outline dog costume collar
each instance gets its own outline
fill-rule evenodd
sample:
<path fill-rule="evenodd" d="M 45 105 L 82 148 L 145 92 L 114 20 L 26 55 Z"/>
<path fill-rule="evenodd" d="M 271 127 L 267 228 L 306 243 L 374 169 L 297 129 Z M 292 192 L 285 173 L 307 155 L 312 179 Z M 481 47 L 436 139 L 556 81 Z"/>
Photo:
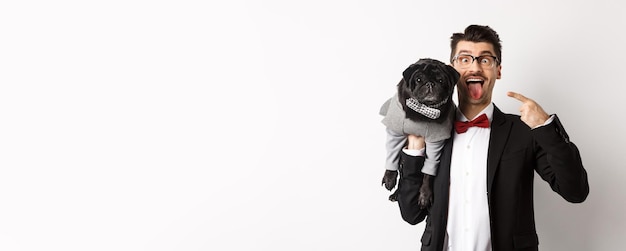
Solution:
<path fill-rule="evenodd" d="M 419 103 L 417 99 L 413 98 L 408 98 L 406 101 L 406 105 L 411 109 L 418 113 L 423 115 L 431 119 L 436 119 L 440 117 L 441 113 L 441 112 L 438 108 L 444 105 L 448 100 L 448 98 L 437 104 L 430 106 L 428 106 L 424 104 Z"/>

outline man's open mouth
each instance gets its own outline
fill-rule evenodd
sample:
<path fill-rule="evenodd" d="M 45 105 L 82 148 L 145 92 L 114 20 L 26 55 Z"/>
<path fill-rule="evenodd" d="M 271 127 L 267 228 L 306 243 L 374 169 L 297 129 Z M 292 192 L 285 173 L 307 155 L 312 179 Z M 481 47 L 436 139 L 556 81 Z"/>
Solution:
<path fill-rule="evenodd" d="M 484 79 L 476 77 L 471 77 L 466 80 L 467 87 L 470 95 L 473 99 L 478 99 L 482 96 L 483 92 L 483 88 L 482 87 L 484 83 Z"/>

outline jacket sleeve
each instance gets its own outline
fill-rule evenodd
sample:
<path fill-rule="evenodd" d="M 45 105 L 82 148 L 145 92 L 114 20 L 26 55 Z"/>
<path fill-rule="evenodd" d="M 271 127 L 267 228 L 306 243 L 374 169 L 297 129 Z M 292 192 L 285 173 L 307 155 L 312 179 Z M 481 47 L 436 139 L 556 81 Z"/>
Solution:
<path fill-rule="evenodd" d="M 421 170 L 424 164 L 424 156 L 411 156 L 401 151 L 400 156 L 400 176 L 398 188 L 398 202 L 402 218 L 411 225 L 414 225 L 423 221 L 428 213 L 426 209 L 421 209 L 418 203 L 419 193 L 419 189 L 422 183 L 423 177 Z"/>
<path fill-rule="evenodd" d="M 546 181 L 550 184 L 551 188 L 566 200 L 573 203 L 578 203 L 582 202 L 587 198 L 589 191 L 589 187 L 587 173 L 583 166 L 581 157 L 578 149 L 574 143 L 570 141 L 568 136 L 559 120 L 556 114 L 554 120 L 550 124 L 531 130 L 534 139 L 538 146 L 537 157 L 537 173 Z"/>
<path fill-rule="evenodd" d="M 387 134 L 386 143 L 386 152 L 385 169 L 394 171 L 398 170 L 399 162 L 399 154 L 404 146 L 407 140 L 407 135 L 397 133 L 387 128 L 386 130 Z"/>

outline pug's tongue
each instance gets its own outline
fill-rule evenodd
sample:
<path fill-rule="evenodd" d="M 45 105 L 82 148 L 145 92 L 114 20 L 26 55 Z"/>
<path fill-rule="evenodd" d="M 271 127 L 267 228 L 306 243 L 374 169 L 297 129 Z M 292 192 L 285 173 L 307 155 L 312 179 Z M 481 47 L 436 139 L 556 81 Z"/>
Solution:
<path fill-rule="evenodd" d="M 470 83 L 469 85 L 468 83 L 468 88 L 470 96 L 475 99 L 479 99 L 481 97 L 482 93 L 482 85 L 479 83 Z"/>

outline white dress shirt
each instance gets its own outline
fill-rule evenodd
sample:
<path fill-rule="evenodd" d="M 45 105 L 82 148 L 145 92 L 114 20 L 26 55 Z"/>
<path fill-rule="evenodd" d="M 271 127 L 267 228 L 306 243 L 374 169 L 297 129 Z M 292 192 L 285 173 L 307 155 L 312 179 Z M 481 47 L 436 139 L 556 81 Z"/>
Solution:
<path fill-rule="evenodd" d="M 455 251 L 471 250 L 476 251 L 491 251 L 491 237 L 487 190 L 487 158 L 491 128 L 470 127 L 466 132 L 461 134 L 455 133 L 452 154 L 450 176 L 450 190 L 448 220 L 444 245 L 444 250 Z M 494 105 L 492 103 L 476 116 L 486 114 L 491 124 L 493 116 Z M 461 112 L 457 111 L 457 121 L 468 121 L 475 118 L 468 119 Z"/>

